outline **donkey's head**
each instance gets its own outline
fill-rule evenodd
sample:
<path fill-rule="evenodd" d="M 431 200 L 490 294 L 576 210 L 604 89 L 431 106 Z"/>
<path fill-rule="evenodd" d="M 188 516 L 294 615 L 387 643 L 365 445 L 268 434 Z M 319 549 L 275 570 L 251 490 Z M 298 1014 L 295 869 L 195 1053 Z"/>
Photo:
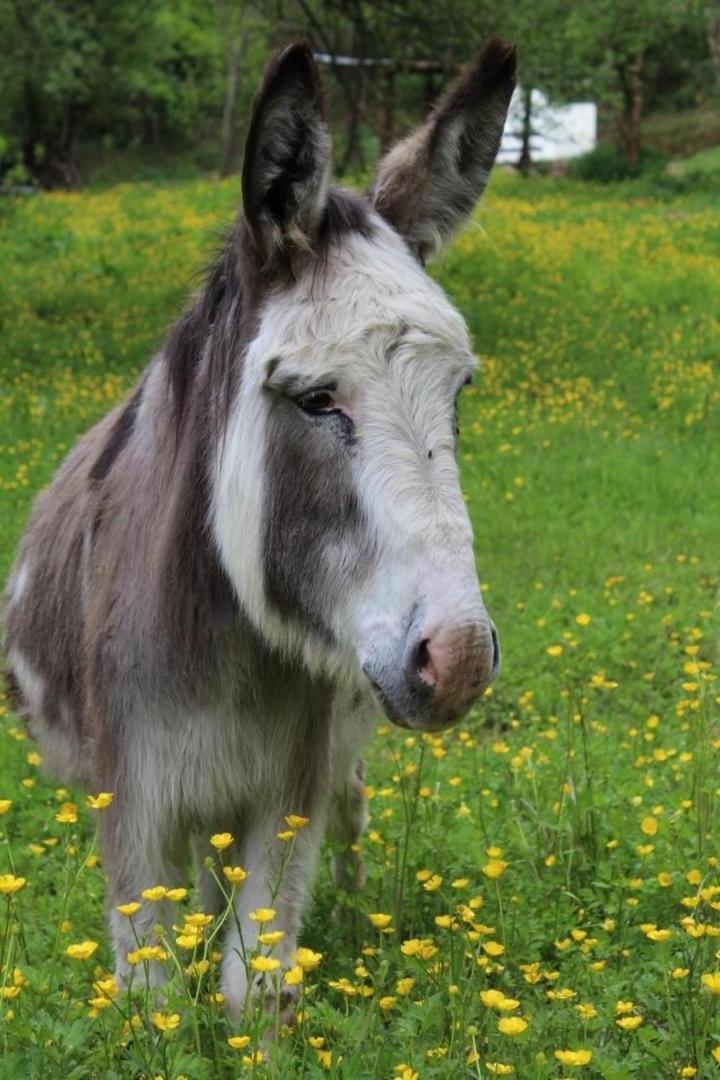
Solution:
<path fill-rule="evenodd" d="M 515 49 L 493 40 L 421 127 L 385 156 L 369 193 L 363 198 L 329 188 L 330 140 L 312 54 L 304 45 L 291 45 L 272 63 L 254 105 L 243 170 L 244 236 L 256 283 L 256 319 L 232 406 L 216 477 L 214 522 L 221 555 L 245 610 L 263 637 L 275 647 L 300 652 L 313 669 L 368 679 L 389 718 L 406 727 L 433 730 L 456 720 L 492 681 L 501 663 L 497 634 L 482 602 L 473 553 L 471 528 L 460 488 L 456 459 L 458 398 L 476 366 L 464 321 L 422 266 L 472 210 L 484 187 L 496 155 L 514 83 Z"/>

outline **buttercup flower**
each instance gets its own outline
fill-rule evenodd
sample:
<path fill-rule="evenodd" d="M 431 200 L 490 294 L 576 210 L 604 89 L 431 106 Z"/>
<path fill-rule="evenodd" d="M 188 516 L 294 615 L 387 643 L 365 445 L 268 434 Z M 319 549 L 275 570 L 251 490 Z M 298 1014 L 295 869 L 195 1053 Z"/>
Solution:
<path fill-rule="evenodd" d="M 222 851 L 228 848 L 234 841 L 234 837 L 228 832 L 213 834 L 210 838 L 210 844 L 219 851 Z"/>
<path fill-rule="evenodd" d="M 82 942 L 69 945 L 65 951 L 67 956 L 73 959 L 83 960 L 87 959 L 94 954 L 98 947 L 98 943 L 91 940 L 86 940 Z"/>

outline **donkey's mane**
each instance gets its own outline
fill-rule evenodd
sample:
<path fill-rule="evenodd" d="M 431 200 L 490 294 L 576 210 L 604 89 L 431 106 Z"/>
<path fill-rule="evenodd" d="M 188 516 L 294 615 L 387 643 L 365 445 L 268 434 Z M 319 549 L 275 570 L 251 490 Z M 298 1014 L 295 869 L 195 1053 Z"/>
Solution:
<path fill-rule="evenodd" d="M 208 388 L 212 413 L 220 423 L 224 421 L 238 375 L 242 351 L 251 338 L 260 297 L 260 271 L 250 232 L 241 211 L 234 226 L 225 233 L 215 256 L 202 274 L 204 283 L 196 298 L 177 320 L 170 332 L 165 350 L 165 360 L 176 425 L 180 429 L 187 413 L 189 396 L 204 354 L 208 347 Z M 328 191 L 322 218 L 310 253 L 302 253 L 303 260 L 311 259 L 314 274 L 324 274 L 329 254 L 346 235 L 356 232 L 368 237 L 372 230 L 369 204 L 365 198 L 344 189 L 332 188 Z M 299 270 L 297 254 L 289 253 L 285 264 L 286 280 L 293 281 Z"/>

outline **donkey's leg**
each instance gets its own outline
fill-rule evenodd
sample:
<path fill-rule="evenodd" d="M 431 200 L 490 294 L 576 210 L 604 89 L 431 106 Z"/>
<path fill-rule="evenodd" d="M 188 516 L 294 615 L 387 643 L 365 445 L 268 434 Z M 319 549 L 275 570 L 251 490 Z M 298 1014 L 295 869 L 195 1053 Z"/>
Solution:
<path fill-rule="evenodd" d="M 349 772 L 339 778 L 331 799 L 328 816 L 327 839 L 339 847 L 332 859 L 333 878 L 337 887 L 348 892 L 356 892 L 364 887 L 366 876 L 365 866 L 358 848 L 359 841 L 365 830 L 368 821 L 367 804 L 364 792 L 365 767 L 361 758 L 353 762 Z"/>
<path fill-rule="evenodd" d="M 338 887 L 350 892 L 360 890 L 365 882 L 365 868 L 357 846 L 367 824 L 367 806 L 364 790 L 365 770 L 361 755 L 373 724 L 375 709 L 372 699 L 359 693 L 347 692 L 336 700 L 334 710 L 331 796 L 328 817 L 328 839 L 336 844 L 336 851 L 332 859 L 333 878 Z"/>
<path fill-rule="evenodd" d="M 298 988 L 281 985 L 282 973 L 294 964 L 292 959 L 306 906 L 324 830 L 325 812 L 317 806 L 310 823 L 295 834 L 291 847 L 277 838 L 278 829 L 284 827 L 281 812 L 250 828 L 245 845 L 244 865 L 249 877 L 237 893 L 235 905 L 236 920 L 227 933 L 223 960 L 222 985 L 228 1011 L 235 1020 L 241 1018 L 248 1002 L 248 990 L 253 986 L 265 991 L 269 1010 L 273 1012 L 276 1004 L 275 987 L 280 985 L 280 1022 L 291 1022 Z M 248 960 L 259 947 L 261 953 L 280 960 L 281 968 L 269 976 L 256 975 Z M 258 934 L 265 931 L 283 931 L 284 937 L 273 949 L 258 944 Z M 249 916 L 259 908 L 272 908 L 276 913 L 272 921 L 261 925 Z"/>
<path fill-rule="evenodd" d="M 117 798 L 103 818 L 102 839 L 103 856 L 108 882 L 109 918 L 116 960 L 116 976 L 123 982 L 144 983 L 146 970 L 151 984 L 158 985 L 165 981 L 171 971 L 164 962 L 152 960 L 149 964 L 132 964 L 127 957 L 142 945 L 156 945 L 170 929 L 177 914 L 173 904 L 166 900 L 151 901 L 142 899 L 142 891 L 158 886 L 171 888 L 186 884 L 187 843 L 183 842 L 176 821 L 144 817 L 142 799 L 121 799 Z M 134 901 L 142 903 L 140 909 L 133 916 L 124 915 L 116 908 Z M 159 925 L 161 929 L 158 934 L 155 928 Z"/>

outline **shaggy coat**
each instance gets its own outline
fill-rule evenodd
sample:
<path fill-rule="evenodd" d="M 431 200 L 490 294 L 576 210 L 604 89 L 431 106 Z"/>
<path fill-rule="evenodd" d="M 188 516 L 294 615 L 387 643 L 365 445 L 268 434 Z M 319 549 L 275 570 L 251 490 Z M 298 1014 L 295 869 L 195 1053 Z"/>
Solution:
<path fill-rule="evenodd" d="M 474 363 L 463 321 L 421 266 L 475 206 L 495 157 L 514 82 L 515 51 L 495 40 L 421 127 L 382 161 L 372 191 L 362 197 L 329 188 L 330 142 L 312 53 L 298 43 L 272 61 L 254 105 L 243 170 L 243 207 L 202 290 L 141 376 L 130 397 L 83 437 L 37 502 L 7 588 L 6 642 L 11 690 L 50 769 L 65 781 L 115 795 L 102 820 L 102 842 L 118 974 L 129 980 L 133 932 L 115 908 L 153 885 L 178 886 L 193 847 L 206 911 L 223 904 L 204 866 L 210 834 L 227 829 L 236 839 L 225 859 L 250 871 L 236 898 L 238 924 L 226 933 L 222 985 L 231 1013 L 243 1009 L 247 989 L 246 950 L 254 947 L 257 930 L 247 913 L 272 899 L 284 937 L 276 955 L 290 965 L 319 846 L 326 831 L 337 842 L 336 879 L 344 889 L 360 885 L 363 872 L 353 846 L 365 827 L 361 750 L 377 702 L 396 723 L 423 731 L 442 728 L 462 714 L 498 671 L 497 636 L 482 604 L 455 460 L 454 408 Z M 284 814 L 308 817 L 277 889 Z M 141 936 L 172 919 L 171 909 L 145 903 L 134 922 Z"/>

